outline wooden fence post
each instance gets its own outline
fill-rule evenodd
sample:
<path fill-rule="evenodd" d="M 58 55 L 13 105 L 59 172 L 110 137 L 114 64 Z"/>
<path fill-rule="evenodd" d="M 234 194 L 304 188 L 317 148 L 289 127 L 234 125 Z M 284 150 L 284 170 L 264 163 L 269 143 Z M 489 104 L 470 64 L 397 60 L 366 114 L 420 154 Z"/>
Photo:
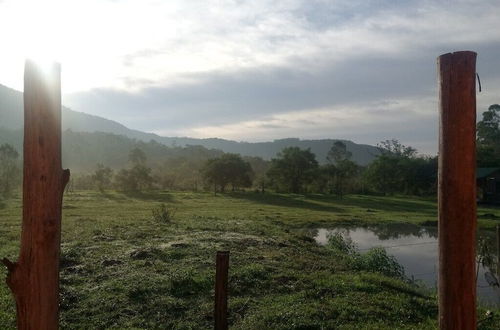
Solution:
<path fill-rule="evenodd" d="M 215 295 L 215 304 L 214 308 L 215 328 L 217 330 L 227 330 L 228 328 L 227 316 L 228 286 L 228 279 L 229 257 L 229 251 L 218 251 L 216 258 L 216 272 Z"/>
<path fill-rule="evenodd" d="M 7 282 L 15 298 L 16 304 L 18 329 L 26 329 L 49 330 L 58 329 L 59 295 L 59 268 L 62 197 L 65 185 L 69 179 L 69 170 L 62 170 L 61 157 L 61 113 L 60 64 L 54 64 L 48 71 L 44 71 L 31 61 L 26 61 L 24 80 L 24 145 L 23 194 L 23 215 L 20 254 L 17 262 L 12 262 L 6 259 L 2 260 L 9 270 Z"/>
<path fill-rule="evenodd" d="M 440 126 L 439 131 L 439 185 L 438 189 L 439 201 L 438 205 L 439 213 L 439 323 L 440 329 L 476 329 L 476 287 L 475 283 L 476 207 L 476 152 L 475 148 L 476 130 L 476 109 L 475 74 L 476 52 L 462 51 L 442 55 L 438 57 Z"/>

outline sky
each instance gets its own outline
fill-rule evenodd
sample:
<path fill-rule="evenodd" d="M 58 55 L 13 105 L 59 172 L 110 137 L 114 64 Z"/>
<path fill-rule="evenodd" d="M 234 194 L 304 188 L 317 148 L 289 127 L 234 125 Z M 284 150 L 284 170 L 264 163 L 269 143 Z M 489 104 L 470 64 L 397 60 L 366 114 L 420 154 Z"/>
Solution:
<path fill-rule="evenodd" d="M 437 151 L 437 88 L 436 57 L 442 54 L 460 50 L 478 51 L 477 71 L 481 78 L 483 92 L 477 94 L 478 117 L 491 104 L 500 102 L 500 0 L 473 1 L 343 0 L 273 0 L 171 0 L 167 1 L 131 0 L 48 0 L 44 1 L 0 0 L 0 83 L 22 91 L 23 59 L 31 58 L 42 62 L 59 61 L 62 66 L 63 103 L 71 109 L 115 120 L 131 128 L 167 136 L 217 137 L 241 141 L 265 141 L 289 137 L 308 139 L 333 138 L 348 139 L 358 143 L 376 144 L 382 140 L 395 138 L 427 155 Z"/>

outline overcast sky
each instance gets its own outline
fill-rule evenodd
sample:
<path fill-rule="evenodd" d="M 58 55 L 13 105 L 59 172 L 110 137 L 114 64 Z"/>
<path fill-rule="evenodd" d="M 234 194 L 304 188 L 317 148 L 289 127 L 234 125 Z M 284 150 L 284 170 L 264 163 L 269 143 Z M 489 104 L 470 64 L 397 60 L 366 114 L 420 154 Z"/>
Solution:
<path fill-rule="evenodd" d="M 22 90 L 23 61 L 26 56 L 45 61 L 55 59 L 63 64 L 63 103 L 73 109 L 115 120 L 129 127 L 168 136 L 218 137 L 243 141 L 262 141 L 288 137 L 311 138 L 344 138 L 360 143 L 375 144 L 383 139 L 394 138 L 416 147 L 423 153 L 435 153 L 437 136 L 436 56 L 458 50 L 478 51 L 478 70 L 484 90 L 478 96 L 478 114 L 494 103 L 500 103 L 500 1 L 348 1 L 292 0 L 280 1 L 248 0 L 111 1 L 97 0 L 67 1 L 44 1 L 0 0 L 0 84 Z"/>

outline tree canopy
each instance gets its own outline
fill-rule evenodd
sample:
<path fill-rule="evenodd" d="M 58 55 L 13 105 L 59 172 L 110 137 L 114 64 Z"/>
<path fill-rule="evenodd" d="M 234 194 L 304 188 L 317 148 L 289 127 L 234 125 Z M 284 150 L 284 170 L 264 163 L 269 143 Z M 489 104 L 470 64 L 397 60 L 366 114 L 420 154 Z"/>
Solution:
<path fill-rule="evenodd" d="M 254 175 L 252 168 L 249 162 L 242 159 L 240 155 L 236 154 L 225 154 L 217 158 L 210 159 L 207 161 L 202 169 L 202 174 L 206 183 L 213 185 L 215 192 L 218 188 L 222 192 L 224 192 L 227 186 L 231 185 L 233 191 L 239 188 L 251 186 Z"/>
<path fill-rule="evenodd" d="M 327 155 L 327 161 L 331 164 L 335 165 L 344 160 L 350 160 L 352 156 L 352 153 L 348 151 L 345 143 L 341 141 L 336 141 L 333 145 L 329 151 Z"/>
<path fill-rule="evenodd" d="M 102 192 L 107 188 L 111 186 L 113 175 L 113 171 L 111 168 L 107 167 L 100 163 L 98 163 L 96 167 L 96 169 L 92 175 L 92 179 L 95 185 L 97 186 L 98 190 Z"/>
<path fill-rule="evenodd" d="M 477 161 L 479 167 L 500 167 L 500 104 L 492 104 L 482 115 L 482 120 L 477 123 Z"/>
<path fill-rule="evenodd" d="M 273 185 L 280 190 L 285 190 L 294 193 L 299 193 L 305 191 L 305 184 L 313 179 L 317 173 L 318 165 L 314 154 L 308 149 L 301 149 L 298 147 L 287 147 L 282 150 L 277 156 L 278 157 L 271 160 L 271 166 L 267 174 Z"/>
<path fill-rule="evenodd" d="M 357 175 L 359 171 L 359 166 L 351 160 L 352 153 L 348 151 L 345 143 L 341 141 L 336 141 L 328 152 L 327 157 L 328 163 L 323 170 L 323 172 L 328 178 L 328 183 L 330 187 L 329 191 L 335 191 L 337 195 L 341 197 L 344 195 L 346 187 L 346 183 Z"/>
<path fill-rule="evenodd" d="M 122 190 L 127 191 L 140 191 L 152 188 L 153 184 L 153 178 L 151 174 L 152 169 L 146 166 L 146 157 L 144 152 L 141 149 L 135 148 L 131 150 L 129 156 L 129 160 L 132 166 L 131 168 L 127 169 L 123 169 L 118 172 L 115 179 L 117 187 Z"/>
<path fill-rule="evenodd" d="M 385 194 L 403 193 L 408 194 L 426 194 L 434 191 L 437 175 L 437 157 L 432 157 L 418 156 L 416 150 L 412 147 L 403 145 L 396 139 L 382 141 L 379 145 L 380 153 L 377 157 L 367 168 L 364 174 L 367 181 L 375 191 Z"/>

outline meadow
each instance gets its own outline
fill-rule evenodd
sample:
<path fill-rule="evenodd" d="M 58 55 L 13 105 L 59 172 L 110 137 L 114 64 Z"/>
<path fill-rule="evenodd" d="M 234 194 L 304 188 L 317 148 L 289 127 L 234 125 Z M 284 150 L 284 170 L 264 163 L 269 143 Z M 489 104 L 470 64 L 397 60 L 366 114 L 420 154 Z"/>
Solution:
<path fill-rule="evenodd" d="M 437 209 L 435 200 L 427 198 L 391 197 L 350 195 L 341 199 L 327 195 L 302 195 L 244 192 L 221 194 L 185 192 L 149 192 L 130 194 L 117 192 L 75 191 L 64 195 L 61 270 L 61 329 L 213 329 L 213 292 L 216 250 L 230 250 L 229 319 L 231 329 L 432 329 L 437 327 L 437 300 L 434 293 L 397 276 L 389 276 L 369 267 L 361 268 L 353 264 L 348 252 L 331 245 L 320 246 L 314 241 L 311 229 L 319 227 L 333 227 L 339 224 L 368 225 L 400 222 L 430 225 L 436 225 Z M 0 204 L 0 257 L 17 258 L 21 221 L 21 199 L 17 197 Z M 0 329 L 14 329 L 15 310 L 8 289 L 2 279 L 0 286 Z M 480 228 L 493 229 L 500 220 L 500 209 L 480 207 L 478 211 Z M 480 307 L 480 329 L 497 329 L 500 324 L 500 311 L 494 311 L 494 317 L 483 320 L 486 310 Z M 172 212 L 172 219 L 153 218 L 152 211 L 163 204 Z M 5 278 L 6 272 L 1 268 L 0 278 Z"/>

